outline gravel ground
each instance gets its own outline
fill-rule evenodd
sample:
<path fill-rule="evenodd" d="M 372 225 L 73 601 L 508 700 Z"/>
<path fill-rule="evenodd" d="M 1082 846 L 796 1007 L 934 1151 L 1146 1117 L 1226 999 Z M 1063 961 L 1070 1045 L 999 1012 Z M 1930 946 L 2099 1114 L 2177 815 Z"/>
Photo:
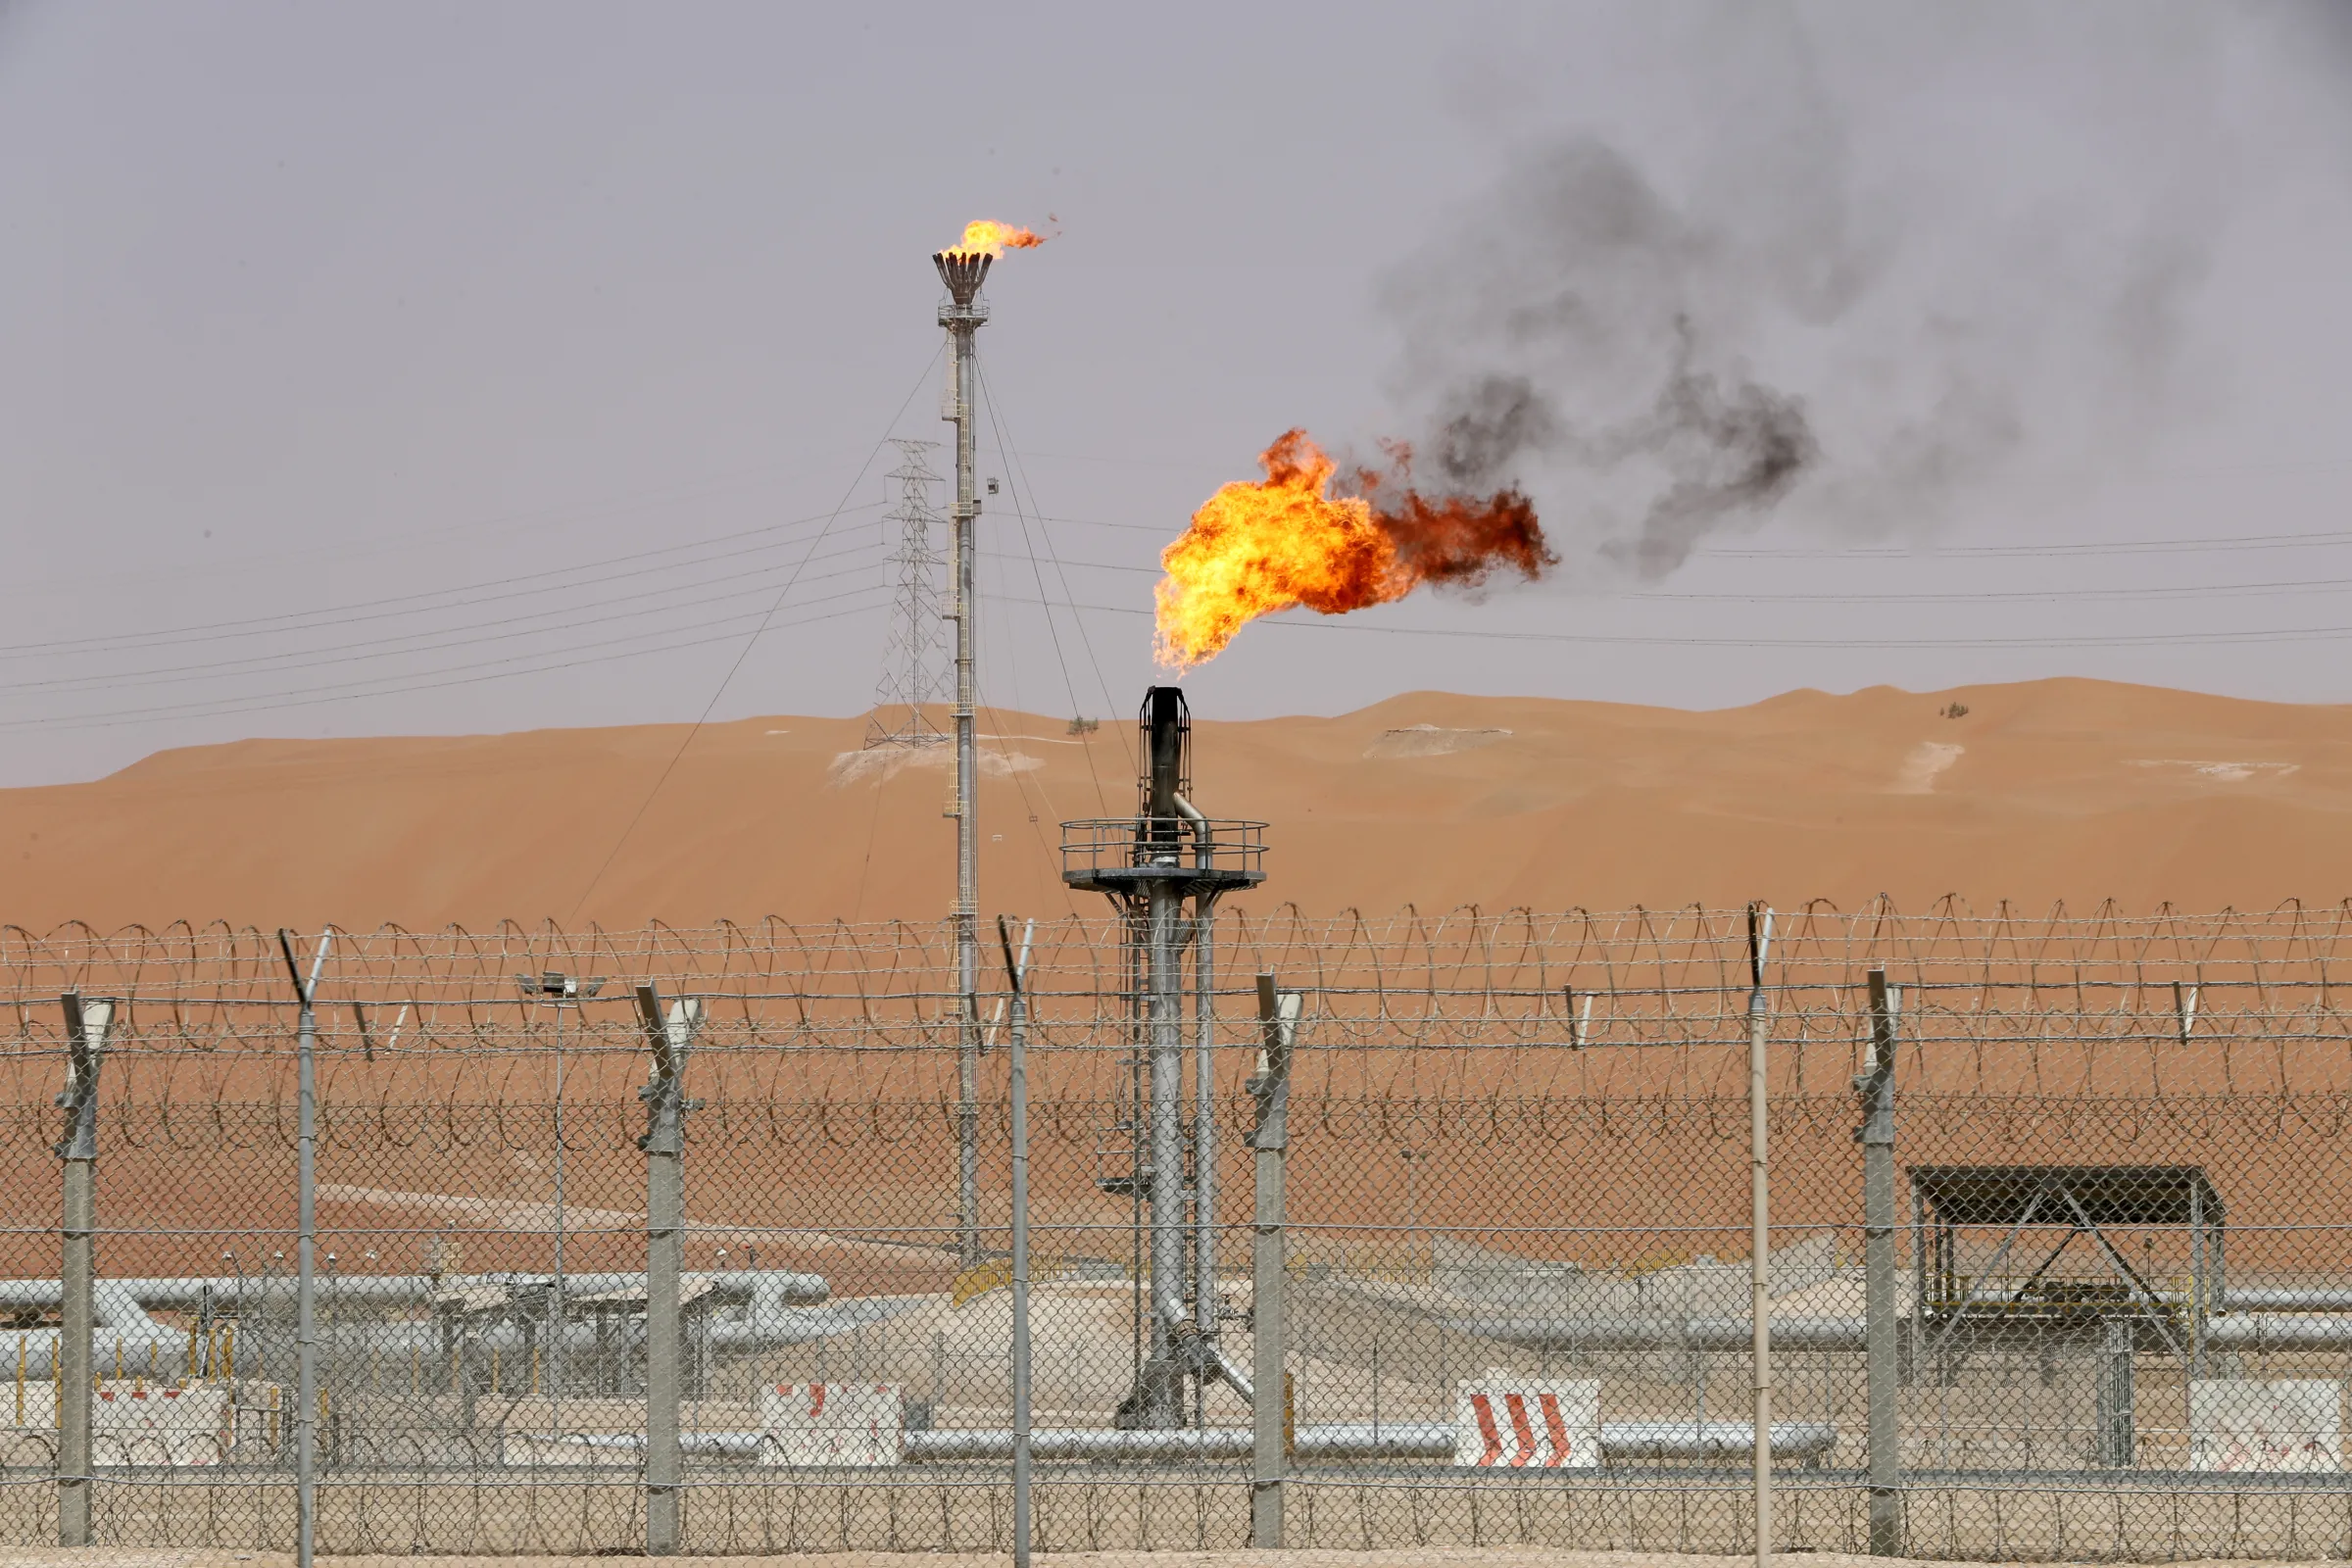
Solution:
<path fill-rule="evenodd" d="M 1354 1552 L 1320 1549 L 1293 1551 L 1125 1551 L 1037 1555 L 1040 1568 L 1751 1568 L 1753 1558 L 1666 1553 L 1582 1552 L 1534 1547 L 1430 1548 Z M 0 1550 L 1 1568 L 291 1568 L 291 1553 L 132 1548 Z M 678 1568 L 1008 1568 L 1011 1558 L 999 1554 L 852 1552 L 783 1556 L 675 1557 Z M 481 1556 L 342 1556 L 322 1559 L 339 1568 L 483 1568 Z M 1910 1568 L 1923 1560 L 1803 1552 L 1784 1554 L 1788 1568 Z M 612 1557 L 498 1557 L 514 1568 L 609 1568 Z M 2171 1564 L 2166 1568 L 2243 1568 L 2244 1560 L 2199 1559 Z M 2269 1568 L 2305 1568 L 2304 1564 L 2266 1560 Z M 1938 1561 L 1934 1568 L 1972 1568 L 1967 1564 Z"/>

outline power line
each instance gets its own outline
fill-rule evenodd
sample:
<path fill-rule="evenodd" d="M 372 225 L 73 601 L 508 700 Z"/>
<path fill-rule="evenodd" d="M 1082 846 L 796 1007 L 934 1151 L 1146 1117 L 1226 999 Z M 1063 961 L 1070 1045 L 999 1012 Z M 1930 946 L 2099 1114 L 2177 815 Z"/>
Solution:
<path fill-rule="evenodd" d="M 246 659 L 13 683 L 14 690 L 91 691 L 126 689 L 270 673 L 291 662 L 307 667 L 394 660 L 449 649 L 542 636 L 565 630 L 676 613 L 676 604 L 643 602 L 697 591 L 715 581 L 741 581 L 741 573 L 724 578 L 704 580 L 528 614 L 353 643 L 253 656 Z M 693 600 L 698 609 L 764 595 L 765 588 L 756 587 Z M 601 612 L 552 624 L 515 628 L 513 619 L 537 620 L 576 610 Z M 801 579 L 815 583 L 854 574 L 856 566 Z M 870 544 L 849 552 L 833 552 L 828 558 L 870 551 Z M 468 636 L 485 626 L 504 626 L 510 629 Z M 766 577 L 786 568 L 777 565 L 752 575 Z M 614 604 L 636 607 L 613 612 Z"/>
<path fill-rule="evenodd" d="M 0 657 L 34 657 L 70 651 L 123 651 L 294 631 L 463 608 L 616 581 L 640 581 L 647 573 L 676 570 L 784 547 L 784 539 L 698 559 L 646 567 L 634 564 L 763 534 L 786 534 L 829 518 L 820 515 L 582 563 L 569 566 L 345 605 L 314 608 L 262 616 L 93 638 L 57 640 L 35 644 L 0 645 Z M 503 593 L 483 591 L 537 581 L 548 586 Z M 630 570 L 589 578 L 576 574 L 628 564 Z M 475 598 L 432 606 L 421 602 L 465 594 L 480 594 Z M 385 610 L 402 604 L 417 607 L 410 610 Z M 850 512 L 870 510 L 864 505 Z"/>
<path fill-rule="evenodd" d="M 1016 470 L 1021 478 L 1012 495 L 1015 518 L 1019 522 L 1027 560 L 1042 604 L 1048 595 L 1022 498 L 1035 499 L 1029 488 L 1025 467 L 1017 462 L 1007 425 L 995 403 L 984 366 L 976 354 L 974 364 L 986 411 L 1006 470 L 1006 483 L 1012 486 Z M 1100 808 L 1107 812 L 1107 800 L 1092 749 L 1092 732 L 1080 726 L 1082 717 L 1069 667 L 1052 607 L 1046 605 L 1045 617 L 1071 709 L 1070 717 L 1082 746 Z M 1083 625 L 1072 611 L 1072 622 L 1077 629 L 1100 687 L 1108 701 L 1107 687 Z M 1065 601 L 1071 597 L 1068 580 L 1056 555 L 1054 559 Z M 1048 537 L 1048 554 L 1053 555 L 1050 533 Z M 998 554 L 983 552 L 984 557 Z M 1041 521 L 1039 531 L 1046 532 Z"/>
<path fill-rule="evenodd" d="M 2352 587 L 2352 577 L 2214 584 L 2185 587 L 2163 585 L 2112 588 L 1955 591 L 1925 593 L 1814 593 L 1595 591 L 1584 596 L 1596 601 L 1785 604 L 1807 603 L 1865 605 L 1946 603 L 2015 603 L 2163 600 L 2271 594 L 2282 596 L 2342 591 Z M 1068 567 L 1159 577 L 1163 568 L 1106 562 L 1067 561 Z M 995 559 L 1019 560 L 1006 553 Z"/>
<path fill-rule="evenodd" d="M 1250 624 L 1298 629 L 1468 640 L 1557 643 L 1601 646 L 1673 646 L 1756 649 L 2055 649 L 2088 647 L 2219 646 L 2352 639 L 2352 625 L 2210 632 L 2181 632 L 2053 637 L 1928 638 L 1753 638 L 1531 632 L 1391 626 L 1335 617 L 1305 618 L 1276 612 Z M 1153 611 L 1131 607 L 1087 604 L 1072 609 L 1136 617 L 1152 618 Z M 999 595 L 1018 604 L 1037 602 Z"/>
<path fill-rule="evenodd" d="M 574 917 L 598 885 L 715 709 L 766 626 L 792 589 L 794 583 L 788 579 L 759 626 L 755 627 L 718 682 L 708 703 L 576 900 L 569 917 Z M 944 349 L 936 351 L 860 465 L 858 470 L 834 507 L 833 515 L 809 546 L 812 552 L 845 509 L 868 470 L 939 361 Z"/>
<path fill-rule="evenodd" d="M 732 641 L 742 633 L 726 631 L 639 648 L 513 668 L 499 668 L 572 650 L 555 650 L 504 660 L 463 664 L 418 674 L 450 677 L 380 684 L 405 678 L 388 676 L 367 681 L 186 705 L 168 705 L 56 718 L 0 719 L 0 730 L 78 729 L 116 727 L 165 718 L 208 717 L 307 707 L 508 679 Z M 784 625 L 805 625 L 863 613 L 870 606 L 857 607 L 788 621 Z M 879 591 L 871 586 L 808 603 L 819 604 Z M 579 644 L 582 649 L 608 648 L 612 642 Z M 657 634 L 646 633 L 617 641 L 636 642 Z M 729 626 L 751 616 L 731 617 Z M 496 668 L 498 673 L 464 673 Z"/>
<path fill-rule="evenodd" d="M 1716 547 L 1699 550 L 1698 555 L 1728 559 L 1786 558 L 1791 559 L 1912 560 L 2058 557 L 2198 552 L 2213 550 L 2264 550 L 2331 547 L 2352 543 L 2352 530 L 2308 533 L 2012 545 L 1890 547 Z"/>
<path fill-rule="evenodd" d="M 1071 618 L 1104 700 L 1106 717 L 1115 714 L 1119 706 L 1109 693 L 1100 661 L 1083 620 L 1076 612 L 1076 607 L 1066 574 L 1054 546 L 1051 529 L 1045 526 L 1048 519 L 1040 515 L 1039 530 L 1045 541 L 1048 559 L 1054 564 L 1066 603 L 1070 601 Z M 1001 446 L 1010 451 L 1008 468 L 1020 472 L 1021 490 L 1033 499 L 1035 494 L 1017 446 L 1011 440 L 1008 427 L 991 403 L 992 422 L 1002 435 Z M 1141 760 L 1136 756 L 1134 739 L 1122 729 L 1122 745 L 1127 754 L 1131 771 L 1141 766 Z M 1082 731 L 1079 737 L 1088 755 L 1090 776 L 1095 773 L 1092 750 L 1094 731 Z M 986 383 L 983 375 L 983 394 L 987 396 Z"/>
<path fill-rule="evenodd" d="M 1700 548 L 1692 559 L 1834 559 L 1865 562 L 2016 557 L 2025 558 L 2271 549 L 2329 548 L 2352 544 L 2352 529 L 2297 533 L 2009 545 L 1893 546 L 1729 546 Z M 1039 520 L 1079 526 L 1152 533 L 1172 542 L 1184 527 L 1102 518 L 1052 515 Z"/>
<path fill-rule="evenodd" d="M 620 516 L 726 493 L 748 477 L 769 473 L 786 465 L 781 461 L 771 461 L 595 503 L 527 509 L 403 533 L 384 543 L 355 550 L 332 544 L 307 551 L 283 550 L 199 563 L 186 563 L 154 571 L 110 573 L 108 581 L 119 584 L 160 580 L 177 582 L 231 573 L 242 574 L 257 566 L 331 565 L 404 552 L 424 541 L 457 536 L 471 544 L 487 538 L 532 532 L 590 519 Z M 79 574 L 64 579 L 13 579 L 0 589 L 0 600 L 87 588 L 88 575 Z"/>

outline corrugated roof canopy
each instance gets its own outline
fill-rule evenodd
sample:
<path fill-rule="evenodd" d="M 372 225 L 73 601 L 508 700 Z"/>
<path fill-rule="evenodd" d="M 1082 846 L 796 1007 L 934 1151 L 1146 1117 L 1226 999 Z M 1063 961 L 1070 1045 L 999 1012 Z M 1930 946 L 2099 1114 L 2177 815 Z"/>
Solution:
<path fill-rule="evenodd" d="M 1914 1166 L 1908 1171 L 1914 1190 L 1945 1224 L 2014 1227 L 2031 1214 L 2034 1224 L 2077 1224 L 2076 1203 L 2092 1224 L 2102 1227 L 2188 1226 L 2194 1194 L 2204 1225 L 2219 1226 L 2225 1216 L 2222 1197 L 2198 1165 L 2026 1165 L 2018 1166 Z"/>

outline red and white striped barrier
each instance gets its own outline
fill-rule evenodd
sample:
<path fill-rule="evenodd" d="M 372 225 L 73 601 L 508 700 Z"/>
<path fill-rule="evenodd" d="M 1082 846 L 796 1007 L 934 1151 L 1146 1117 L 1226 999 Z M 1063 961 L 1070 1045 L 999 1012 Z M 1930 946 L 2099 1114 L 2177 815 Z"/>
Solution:
<path fill-rule="evenodd" d="M 1598 1380 L 1528 1380 L 1496 1371 L 1481 1384 L 1463 1384 L 1457 1389 L 1454 1462 L 1459 1467 L 1544 1468 L 1597 1468 L 1601 1458 Z"/>
<path fill-rule="evenodd" d="M 195 1385 L 184 1388 L 137 1383 L 109 1383 L 97 1389 L 91 1425 L 94 1462 L 189 1466 L 220 1464 L 231 1446 L 229 1389 L 224 1385 Z"/>

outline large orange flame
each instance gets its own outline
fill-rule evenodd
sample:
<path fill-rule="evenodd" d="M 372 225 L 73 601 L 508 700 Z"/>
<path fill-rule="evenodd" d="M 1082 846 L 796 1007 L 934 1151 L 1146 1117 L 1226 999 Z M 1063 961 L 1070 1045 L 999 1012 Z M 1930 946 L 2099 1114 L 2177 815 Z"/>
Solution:
<path fill-rule="evenodd" d="M 986 255 L 1000 260 L 1005 248 L 1034 248 L 1045 243 L 1046 237 L 1025 228 L 987 220 L 975 220 L 966 223 L 960 242 L 946 248 L 946 254 L 962 257 Z"/>
<path fill-rule="evenodd" d="M 1544 541 L 1531 502 L 1515 488 L 1486 498 L 1427 497 L 1409 488 L 1409 451 L 1393 447 L 1394 473 L 1360 470 L 1350 482 L 1367 494 L 1329 494 L 1337 465 L 1301 430 L 1293 428 L 1260 455 L 1266 479 L 1224 484 L 1195 514 L 1186 532 L 1161 552 L 1165 576 L 1156 589 L 1155 659 L 1179 673 L 1215 657 L 1251 618 L 1299 606 L 1332 615 L 1399 599 L 1425 582 L 1475 585 L 1502 565 L 1533 579 L 1557 561 Z"/>

